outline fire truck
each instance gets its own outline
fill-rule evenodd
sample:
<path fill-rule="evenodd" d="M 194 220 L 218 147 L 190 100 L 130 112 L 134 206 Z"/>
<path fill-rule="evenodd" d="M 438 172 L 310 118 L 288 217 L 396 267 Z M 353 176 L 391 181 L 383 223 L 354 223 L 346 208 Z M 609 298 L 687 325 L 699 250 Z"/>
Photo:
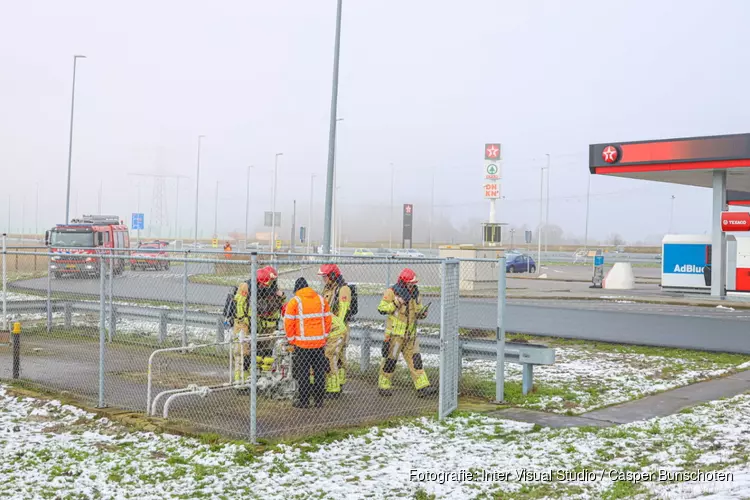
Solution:
<path fill-rule="evenodd" d="M 86 215 L 77 219 L 72 219 L 70 223 L 57 225 L 46 233 L 45 241 L 52 254 L 50 265 L 50 270 L 56 278 L 60 278 L 64 275 L 98 277 L 100 272 L 100 264 L 96 256 L 100 254 L 117 255 L 128 255 L 130 244 L 128 228 L 122 222 L 118 216 L 102 215 Z M 126 258 L 113 260 L 113 273 L 119 275 L 125 270 Z"/>

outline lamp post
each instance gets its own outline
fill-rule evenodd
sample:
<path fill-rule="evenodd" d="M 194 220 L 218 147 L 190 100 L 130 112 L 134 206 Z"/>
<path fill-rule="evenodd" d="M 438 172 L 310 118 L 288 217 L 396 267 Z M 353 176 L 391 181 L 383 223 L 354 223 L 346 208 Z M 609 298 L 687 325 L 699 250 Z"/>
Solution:
<path fill-rule="evenodd" d="M 308 218 L 307 244 L 306 253 L 311 254 L 312 236 L 313 212 L 314 183 L 315 174 L 311 174 L 310 187 L 310 204 Z"/>
<path fill-rule="evenodd" d="M 325 211 L 325 215 L 323 245 L 323 252 L 328 255 L 331 251 L 332 215 L 332 209 L 334 193 L 335 158 L 336 142 L 337 114 L 338 83 L 339 75 L 339 62 L 341 27 L 342 0 L 337 0 L 337 7 L 334 50 L 334 55 L 331 104 L 329 134 L 329 141 L 326 186 Z"/>
<path fill-rule="evenodd" d="M 219 197 L 218 199 L 219 193 L 219 182 L 217 179 L 215 190 L 215 216 L 213 236 L 214 239 L 218 239 L 218 209 Z"/>
<path fill-rule="evenodd" d="M 245 219 L 245 243 L 246 249 L 248 244 L 249 236 L 249 211 L 250 189 L 250 171 L 255 167 L 251 165 L 247 167 L 247 175 L 246 196 Z"/>
<path fill-rule="evenodd" d="M 76 69 L 78 58 L 87 58 L 83 55 L 73 55 L 73 77 L 72 86 L 71 109 L 70 117 L 69 140 L 68 168 L 67 177 L 66 207 L 65 222 L 69 224 L 70 198 L 71 181 L 72 159 L 73 134 L 75 99 Z"/>
<path fill-rule="evenodd" d="M 391 172 L 391 178 L 390 201 L 390 205 L 389 228 L 389 249 L 393 249 L 392 240 L 393 223 L 394 187 L 394 164 L 390 162 Z"/>
<path fill-rule="evenodd" d="M 670 213 L 669 224 L 668 233 L 671 234 L 672 230 L 674 209 L 675 195 L 671 195 L 671 204 Z"/>
<path fill-rule="evenodd" d="M 199 203 L 199 187 L 200 173 L 201 151 L 201 145 L 202 139 L 206 136 L 202 135 L 198 135 L 198 140 L 197 163 L 196 182 L 195 207 L 194 235 L 194 246 L 197 250 L 198 238 L 198 225 Z"/>
<path fill-rule="evenodd" d="M 548 250 L 548 231 L 549 217 L 550 203 L 549 205 L 550 197 L 550 164 L 551 158 L 550 154 L 546 154 L 547 158 L 547 185 L 546 204 L 545 227 L 545 233 L 544 231 L 545 239 L 545 252 L 549 251 Z"/>
<path fill-rule="evenodd" d="M 278 158 L 284 154 L 282 153 L 276 153 L 275 157 L 274 166 L 273 193 L 272 205 L 271 232 L 270 250 L 272 253 L 275 245 L 276 237 L 276 210 L 277 188 L 277 180 Z"/>

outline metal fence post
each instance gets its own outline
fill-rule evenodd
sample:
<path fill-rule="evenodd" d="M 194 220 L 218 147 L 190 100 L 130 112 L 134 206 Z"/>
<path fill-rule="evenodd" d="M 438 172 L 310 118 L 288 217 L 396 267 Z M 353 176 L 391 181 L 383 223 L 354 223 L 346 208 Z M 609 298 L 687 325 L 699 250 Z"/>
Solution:
<path fill-rule="evenodd" d="M 504 321 L 506 301 L 506 258 L 503 257 L 498 260 L 498 295 L 496 336 L 497 344 L 496 373 L 496 402 L 500 403 L 504 401 L 504 384 L 505 374 L 504 369 L 505 359 L 505 341 L 506 334 Z"/>
<path fill-rule="evenodd" d="M 188 342 L 187 327 L 186 321 L 187 311 L 187 303 L 188 281 L 188 264 L 187 260 L 189 251 L 185 251 L 185 257 L 183 279 L 183 297 L 182 320 L 182 347 L 186 347 Z"/>
<path fill-rule="evenodd" d="M 115 325 L 113 320 L 114 316 L 113 309 L 113 282 L 114 274 L 113 270 L 114 266 L 114 259 L 110 259 L 109 264 L 109 285 L 108 289 L 109 297 L 108 326 L 109 324 L 108 336 L 108 340 L 111 344 L 114 333 Z"/>
<path fill-rule="evenodd" d="M 100 254 L 100 268 L 99 272 L 100 284 L 100 312 L 99 331 L 100 335 L 99 342 L 99 381 L 98 408 L 105 408 L 104 396 L 105 364 L 105 342 L 106 338 L 105 319 L 105 291 L 106 269 L 104 256 Z"/>
<path fill-rule="evenodd" d="M 6 242 L 7 236 L 4 232 L 2 235 L 2 328 L 4 331 L 8 331 L 7 314 L 7 260 L 6 256 L 7 250 L 7 246 Z"/>
<path fill-rule="evenodd" d="M 251 313 L 250 323 L 251 343 L 250 355 L 251 359 L 250 368 L 250 440 L 253 444 L 257 443 L 257 417 L 256 370 L 257 342 L 258 324 L 257 320 L 258 314 L 258 289 L 256 276 L 258 267 L 257 260 L 257 252 L 253 252 L 251 255 Z M 240 352 L 244 348 L 240 345 Z"/>
<path fill-rule="evenodd" d="M 46 304 L 47 315 L 46 322 L 46 330 L 48 334 L 51 333 L 52 325 L 52 312 L 51 299 L 52 279 L 51 264 L 51 260 L 48 256 L 48 266 Z"/>

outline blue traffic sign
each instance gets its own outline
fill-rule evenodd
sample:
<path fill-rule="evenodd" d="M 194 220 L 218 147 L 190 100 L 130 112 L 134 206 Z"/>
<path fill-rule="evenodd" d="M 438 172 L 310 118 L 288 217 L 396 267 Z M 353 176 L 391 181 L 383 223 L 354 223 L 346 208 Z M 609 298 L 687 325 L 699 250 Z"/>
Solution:
<path fill-rule="evenodd" d="M 594 266 L 602 266 L 604 263 L 604 256 L 602 255 L 598 255 L 594 257 Z"/>
<path fill-rule="evenodd" d="M 142 213 L 133 213 L 132 215 L 132 219 L 131 228 L 134 230 L 143 230 L 144 228 L 144 214 Z"/>

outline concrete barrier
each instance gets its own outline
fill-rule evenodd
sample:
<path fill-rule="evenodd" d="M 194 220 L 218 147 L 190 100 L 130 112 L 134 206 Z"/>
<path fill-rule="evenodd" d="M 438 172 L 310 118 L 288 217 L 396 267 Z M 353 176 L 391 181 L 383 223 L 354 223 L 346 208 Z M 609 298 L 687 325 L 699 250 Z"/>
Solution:
<path fill-rule="evenodd" d="M 610 269 L 603 281 L 603 288 L 608 289 L 629 290 L 634 288 L 635 279 L 631 263 L 618 262 Z"/>

